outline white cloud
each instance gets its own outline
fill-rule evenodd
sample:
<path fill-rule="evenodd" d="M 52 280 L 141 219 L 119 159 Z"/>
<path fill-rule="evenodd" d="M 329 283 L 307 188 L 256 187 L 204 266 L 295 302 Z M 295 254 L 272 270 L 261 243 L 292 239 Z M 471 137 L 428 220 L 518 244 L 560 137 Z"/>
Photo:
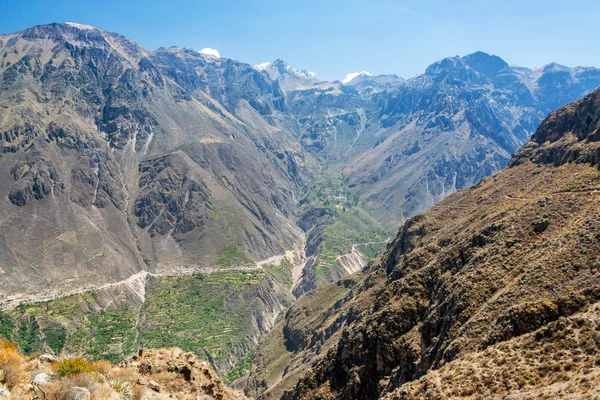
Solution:
<path fill-rule="evenodd" d="M 343 79 L 342 83 L 346 84 L 350 82 L 357 77 L 362 75 L 365 76 L 373 76 L 373 74 L 369 72 L 365 71 L 361 71 L 359 72 L 351 73 L 347 74 L 346 78 Z"/>
<path fill-rule="evenodd" d="M 210 48 L 202 48 L 204 49 L 200 50 L 200 53 L 220 58 L 220 54 L 219 53 L 216 49 Z"/>

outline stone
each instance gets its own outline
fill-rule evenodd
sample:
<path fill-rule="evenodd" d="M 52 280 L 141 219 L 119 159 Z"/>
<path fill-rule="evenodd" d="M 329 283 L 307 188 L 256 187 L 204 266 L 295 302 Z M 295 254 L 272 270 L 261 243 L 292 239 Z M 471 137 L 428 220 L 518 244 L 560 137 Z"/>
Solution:
<path fill-rule="evenodd" d="M 66 394 L 64 398 L 64 400 L 90 400 L 91 396 L 90 392 L 87 388 L 79 387 L 74 387 L 70 389 L 69 389 Z"/>
<path fill-rule="evenodd" d="M 36 384 L 45 384 L 50 382 L 53 380 L 53 376 L 47 373 L 38 373 L 34 378 L 33 382 Z"/>
<path fill-rule="evenodd" d="M 38 358 L 40 361 L 50 363 L 54 363 L 58 361 L 58 360 L 54 355 L 48 354 L 44 354 L 38 357 Z"/>
<path fill-rule="evenodd" d="M 160 384 L 155 381 L 152 380 L 148 382 L 148 387 L 152 390 L 156 392 L 160 392 L 161 389 Z"/>
<path fill-rule="evenodd" d="M 1 400 L 8 399 L 11 397 L 11 394 L 9 390 L 2 384 L 0 384 L 0 398 Z"/>

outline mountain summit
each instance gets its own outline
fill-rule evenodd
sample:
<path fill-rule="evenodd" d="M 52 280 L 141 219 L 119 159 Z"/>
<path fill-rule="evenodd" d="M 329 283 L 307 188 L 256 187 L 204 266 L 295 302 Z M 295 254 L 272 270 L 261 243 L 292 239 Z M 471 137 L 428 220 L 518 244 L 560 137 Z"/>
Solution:
<path fill-rule="evenodd" d="M 373 75 L 372 73 L 365 71 L 359 71 L 361 72 L 349 73 L 348 73 L 344 79 L 343 78 L 342 83 L 347 84 L 354 80 L 356 78 L 360 76 L 365 76 L 372 77 Z"/>
<path fill-rule="evenodd" d="M 291 85 L 312 82 L 316 81 L 317 73 L 302 69 L 297 69 L 291 66 L 286 62 L 280 59 L 278 59 L 271 63 L 267 62 L 253 66 L 257 70 L 266 72 L 271 79 L 278 81 L 286 90 Z"/>
<path fill-rule="evenodd" d="M 302 231 L 294 225 L 295 198 L 305 179 L 304 152 L 289 131 L 273 116 L 286 108 L 279 85 L 247 64 L 179 48 L 147 50 L 123 36 L 83 25 L 70 23 L 37 26 L 18 33 L 0 36 L 0 105 L 3 111 L 0 126 L 0 169 L 7 172 L 0 185 L 0 240 L 3 246 L 0 271 L 7 282 L 0 287 L 0 296 L 38 292 L 43 287 L 58 293 L 67 289 L 124 280 L 142 271 L 168 270 L 179 265 L 216 265 L 228 250 L 239 255 L 230 262 L 258 260 L 281 254 L 302 242 Z M 34 225 L 37 232 L 18 238 L 13 233 Z M 31 276 L 28 267 L 39 271 Z M 18 206 L 19 213 L 9 211 Z"/>

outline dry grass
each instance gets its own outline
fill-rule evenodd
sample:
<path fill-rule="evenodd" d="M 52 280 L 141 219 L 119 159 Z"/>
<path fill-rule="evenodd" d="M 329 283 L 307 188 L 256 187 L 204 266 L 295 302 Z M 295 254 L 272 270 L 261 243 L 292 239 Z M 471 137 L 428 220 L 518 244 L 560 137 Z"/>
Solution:
<path fill-rule="evenodd" d="M 7 386 L 9 390 L 19 384 L 26 383 L 28 378 L 28 375 L 24 368 L 27 357 L 26 357 L 20 353 L 15 343 L 0 338 L 0 382 L 4 383 Z"/>
<path fill-rule="evenodd" d="M 93 363 L 92 366 L 97 372 L 101 374 L 106 376 L 109 372 L 113 366 L 111 362 L 106 360 L 101 360 Z"/>
<path fill-rule="evenodd" d="M 44 386 L 44 390 L 46 393 L 46 400 L 63 400 L 68 390 L 74 387 L 82 387 L 87 388 L 90 392 L 92 400 L 98 400 L 107 399 L 110 395 L 111 390 L 109 386 L 101 383 L 98 378 L 97 374 L 91 373 L 78 373 L 56 381 Z"/>
<path fill-rule="evenodd" d="M 125 381 L 134 384 L 137 382 L 140 377 L 140 375 L 137 370 L 131 367 L 122 367 L 118 368 L 114 368 L 108 372 L 107 377 L 109 380 L 113 380 L 117 379 Z"/>

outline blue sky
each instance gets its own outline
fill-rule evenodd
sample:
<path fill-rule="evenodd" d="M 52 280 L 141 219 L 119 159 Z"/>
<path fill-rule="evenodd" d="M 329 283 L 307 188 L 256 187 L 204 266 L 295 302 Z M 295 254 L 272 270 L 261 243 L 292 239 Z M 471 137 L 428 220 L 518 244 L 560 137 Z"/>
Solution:
<path fill-rule="evenodd" d="M 173 45 L 198 49 L 206 47 L 216 48 L 224 56 L 254 64 L 281 58 L 296 67 L 315 71 L 321 79 L 341 79 L 349 72 L 365 70 L 375 73 L 397 73 L 405 78 L 422 72 L 431 63 L 446 56 L 463 55 L 479 50 L 499 55 L 508 62 L 530 67 L 540 66 L 553 61 L 568 65 L 600 66 L 600 51 L 597 44 L 600 28 L 596 18 L 600 13 L 600 1 L 514 0 L 296 0 L 275 1 L 259 0 L 172 1 L 95 0 L 0 0 L 0 32 L 6 33 L 18 31 L 37 24 L 71 21 L 87 24 L 123 34 L 149 49 Z"/>

